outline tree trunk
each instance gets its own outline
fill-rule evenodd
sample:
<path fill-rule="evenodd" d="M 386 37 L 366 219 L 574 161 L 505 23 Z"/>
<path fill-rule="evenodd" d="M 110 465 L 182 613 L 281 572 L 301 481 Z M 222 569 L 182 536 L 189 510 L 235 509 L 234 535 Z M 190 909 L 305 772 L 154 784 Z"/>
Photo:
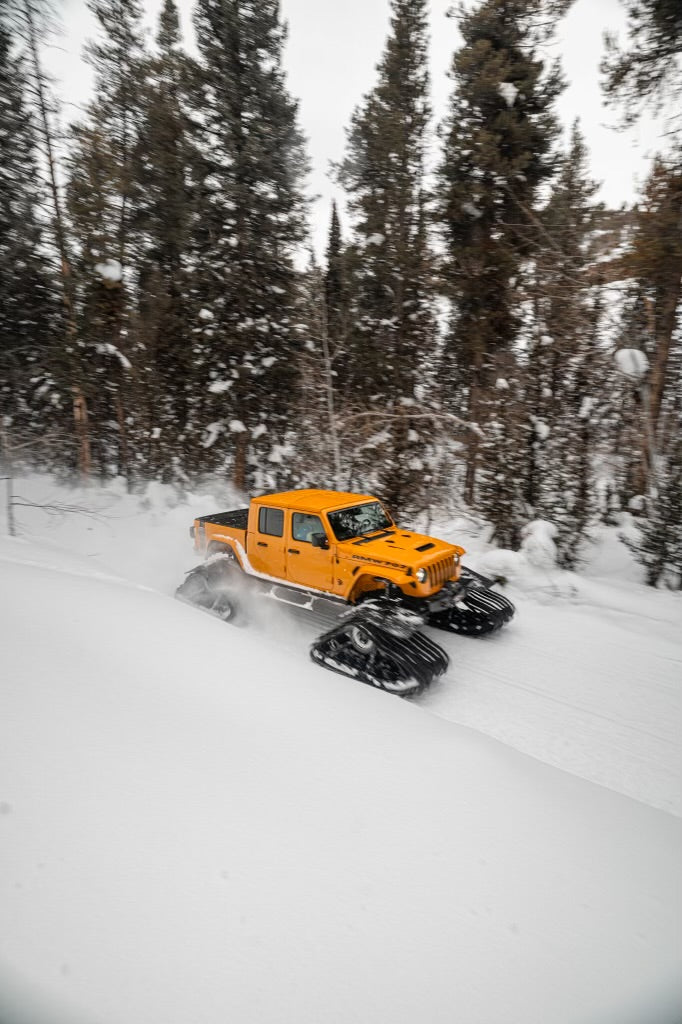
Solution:
<path fill-rule="evenodd" d="M 335 407 L 334 382 L 332 371 L 332 364 L 330 354 L 327 327 L 323 323 L 321 332 L 324 366 L 327 412 L 327 416 L 334 468 L 334 481 L 337 488 L 341 488 L 341 460 L 340 447 L 336 422 Z"/>
<path fill-rule="evenodd" d="M 470 506 L 474 505 L 477 467 L 479 452 L 480 439 L 478 433 L 472 430 L 469 434 L 469 438 L 464 489 L 464 500 Z M 480 395 L 479 370 L 476 366 L 473 371 L 469 397 L 468 420 L 471 425 L 477 424 L 480 404 Z"/>
<path fill-rule="evenodd" d="M 2 424 L 2 420 L 0 418 L 0 452 L 2 456 L 5 468 L 6 476 L 6 510 L 8 535 L 13 538 L 16 534 L 14 515 L 13 490 L 13 461 L 9 442 L 6 431 Z"/>
<path fill-rule="evenodd" d="M 236 438 L 234 464 L 233 471 L 233 483 L 236 489 L 243 493 L 246 493 L 246 460 L 248 443 L 247 442 L 247 434 L 245 431 L 237 434 Z"/>
<path fill-rule="evenodd" d="M 86 399 L 80 387 L 73 387 L 73 417 L 77 436 L 79 440 L 79 471 L 82 478 L 86 480 L 91 476 L 91 453 L 88 420 L 88 408 Z"/>
<path fill-rule="evenodd" d="M 124 412 L 120 391 L 116 391 L 115 404 L 116 416 L 119 429 L 119 471 L 125 477 L 128 491 L 131 489 L 131 481 L 128 442 Z"/>
<path fill-rule="evenodd" d="M 657 430 L 666 383 L 672 338 L 675 331 L 679 305 L 682 295 L 682 266 L 672 268 L 674 272 L 670 277 L 669 286 L 666 290 L 659 314 L 655 318 L 655 354 L 650 379 L 650 415 L 652 428 L 655 436 Z M 679 230 L 682 230 L 682 218 Z"/>
<path fill-rule="evenodd" d="M 57 181 L 55 157 L 45 92 L 44 79 L 40 63 L 35 23 L 30 0 L 24 0 L 24 10 L 28 33 L 28 41 L 38 102 L 38 107 L 47 163 L 54 218 L 54 231 L 60 263 L 60 276 L 62 287 L 62 299 L 67 327 L 66 349 L 72 349 L 76 336 L 76 330 L 73 295 L 73 284 L 67 250 L 65 232 Z M 79 469 L 82 476 L 89 477 L 91 464 L 87 409 L 87 402 L 80 384 L 73 384 L 74 402 L 74 424 L 79 443 Z M 72 379 L 76 376 L 72 358 Z"/>

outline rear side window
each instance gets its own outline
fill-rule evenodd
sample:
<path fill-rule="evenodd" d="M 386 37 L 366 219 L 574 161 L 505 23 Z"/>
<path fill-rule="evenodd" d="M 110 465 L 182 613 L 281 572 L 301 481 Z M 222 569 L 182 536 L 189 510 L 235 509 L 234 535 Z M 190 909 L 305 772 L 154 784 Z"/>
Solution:
<path fill-rule="evenodd" d="M 282 537 L 284 533 L 284 511 L 281 509 L 266 507 L 261 507 L 259 510 L 258 528 L 260 533 L 278 537 Z"/>

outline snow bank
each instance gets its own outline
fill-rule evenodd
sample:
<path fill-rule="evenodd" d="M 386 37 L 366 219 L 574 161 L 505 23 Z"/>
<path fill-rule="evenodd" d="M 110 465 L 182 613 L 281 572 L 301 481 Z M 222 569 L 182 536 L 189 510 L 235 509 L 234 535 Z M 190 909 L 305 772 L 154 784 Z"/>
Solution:
<path fill-rule="evenodd" d="M 421 705 L 451 721 L 467 725 L 547 763 L 677 815 L 682 815 L 682 690 L 679 667 L 682 662 L 682 594 L 645 587 L 641 568 L 618 537 L 624 527 L 595 529 L 581 573 L 563 571 L 552 564 L 552 540 L 542 524 L 535 526 L 519 552 L 490 548 L 483 540 L 484 533 L 468 519 L 437 524 L 432 532 L 467 548 L 465 563 L 490 576 L 503 576 L 502 591 L 516 604 L 517 616 L 499 633 L 483 639 L 452 638 L 444 642 L 452 662 L 450 677 L 421 697 Z"/>
<path fill-rule="evenodd" d="M 682 688 L 680 684 L 682 595 L 643 586 L 643 571 L 618 536 L 628 527 L 626 516 L 619 527 L 597 529 L 580 574 L 532 564 L 526 553 L 492 549 L 485 541 L 488 529 L 465 518 L 421 525 L 424 530 L 467 547 L 466 563 L 475 569 L 507 579 L 502 588 L 517 606 L 517 617 L 499 634 L 478 641 L 434 632 L 434 639 L 448 651 L 453 666 L 447 677 L 420 698 L 420 706 L 448 720 L 475 729 L 541 761 L 682 817 L 682 787 L 680 780 L 682 721 Z M 187 529 L 195 516 L 243 506 L 246 498 L 217 476 L 194 494 L 169 486 L 151 483 L 142 494 L 127 494 L 125 480 L 113 480 L 105 487 L 66 489 L 39 475 L 18 482 L 17 491 L 27 500 L 53 505 L 52 513 L 29 507 L 17 509 L 18 523 L 27 538 L 40 538 L 54 565 L 132 582 L 170 595 L 196 560 Z M 304 619 L 293 632 L 289 624 L 277 630 L 279 644 L 297 657 L 319 630 L 317 624 Z M 58 513 L 60 502 L 83 513 Z M 4 509 L 0 507 L 0 535 Z"/>
<path fill-rule="evenodd" d="M 535 520 L 523 528 L 522 551 L 530 564 L 538 568 L 544 569 L 556 567 L 557 559 L 557 551 L 555 540 L 557 533 L 556 525 L 543 520 Z"/>
<path fill-rule="evenodd" d="M 25 541 L 0 543 L 0 620 L 3 630 L 0 703 L 0 835 L 2 842 L 0 970 L 20 1004 L 23 988 L 71 1017 L 106 1024 L 222 1024 L 226 1021 L 395 1024 L 508 1021 L 569 1024 L 627 1020 L 627 1010 L 667 996 L 677 970 L 678 868 L 682 844 L 680 821 L 548 767 L 402 701 L 317 670 L 305 657 L 261 634 L 233 628 L 147 589 L 90 575 L 78 560 L 55 565 L 55 552 Z M 40 642 L 36 642 L 36 606 L 41 607 Z"/>

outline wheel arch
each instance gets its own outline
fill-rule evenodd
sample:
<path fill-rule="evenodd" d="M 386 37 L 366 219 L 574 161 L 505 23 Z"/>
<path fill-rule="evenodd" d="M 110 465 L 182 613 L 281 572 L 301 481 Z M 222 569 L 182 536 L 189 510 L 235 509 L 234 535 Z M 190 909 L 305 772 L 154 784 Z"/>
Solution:
<path fill-rule="evenodd" d="M 389 571 L 380 572 L 364 572 L 356 578 L 348 598 L 349 603 L 355 604 L 362 599 L 365 594 L 376 592 L 383 593 L 386 583 L 391 583 L 403 590 L 402 575 L 397 573 L 393 574 Z M 392 578 L 394 575 L 400 578 Z"/>
<path fill-rule="evenodd" d="M 205 557 L 206 559 L 219 554 L 226 555 L 237 563 L 242 569 L 244 568 L 236 545 L 228 541 L 222 541 L 212 540 L 207 543 Z"/>

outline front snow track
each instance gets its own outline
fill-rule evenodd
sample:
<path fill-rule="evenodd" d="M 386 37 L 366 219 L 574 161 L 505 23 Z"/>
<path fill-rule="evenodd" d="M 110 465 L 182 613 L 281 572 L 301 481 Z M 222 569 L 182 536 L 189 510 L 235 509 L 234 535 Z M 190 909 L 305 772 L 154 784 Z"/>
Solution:
<path fill-rule="evenodd" d="M 245 588 L 259 598 L 271 599 L 304 611 L 330 627 L 311 643 L 310 656 L 315 663 L 334 672 L 401 696 L 412 696 L 420 693 L 448 670 L 449 658 L 442 648 L 423 632 L 424 615 L 403 606 L 398 598 L 378 597 L 367 600 L 357 607 L 350 607 L 340 599 L 246 575 L 234 559 L 223 555 L 215 555 L 189 572 L 175 594 L 179 599 L 195 605 L 226 621 L 238 621 L 244 610 Z M 428 617 L 428 625 L 450 632 L 473 636 L 486 634 L 500 628 L 514 615 L 514 607 L 506 598 L 490 589 L 492 581 L 465 570 L 461 588 L 450 607 Z"/>
<path fill-rule="evenodd" d="M 511 601 L 498 592 L 492 589 L 493 581 L 471 570 L 463 568 L 460 577 L 461 589 L 452 606 L 446 610 L 429 615 L 428 624 L 439 629 L 465 636 L 480 636 L 494 632 L 503 627 L 514 616 L 515 608 Z"/>

